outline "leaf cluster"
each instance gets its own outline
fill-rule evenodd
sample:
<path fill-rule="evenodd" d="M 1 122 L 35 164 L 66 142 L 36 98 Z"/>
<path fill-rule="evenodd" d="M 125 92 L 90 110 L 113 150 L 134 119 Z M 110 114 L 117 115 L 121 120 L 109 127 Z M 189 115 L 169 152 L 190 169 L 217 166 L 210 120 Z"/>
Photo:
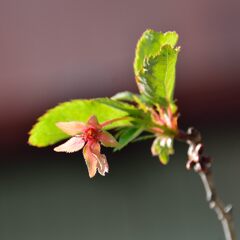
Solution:
<path fill-rule="evenodd" d="M 114 150 L 120 150 L 131 142 L 143 140 L 156 137 L 152 147 L 152 152 L 156 153 L 165 165 L 168 161 L 168 156 L 173 153 L 172 139 L 175 135 L 171 133 L 177 130 L 170 127 L 157 123 L 153 116 L 153 112 L 166 119 L 170 109 L 171 113 L 175 114 L 177 108 L 174 102 L 174 93 L 176 66 L 177 59 L 180 48 L 176 46 L 178 39 L 178 34 L 175 32 L 168 32 L 164 33 L 151 30 L 146 30 L 142 35 L 137 44 L 134 63 L 134 70 L 136 82 L 139 90 L 139 94 L 132 93 L 127 91 L 118 93 L 111 98 L 101 98 L 86 100 L 82 99 L 74 100 L 60 104 L 49 110 L 42 116 L 38 120 L 30 132 L 29 143 L 34 146 L 43 147 L 54 144 L 68 137 L 68 136 L 56 127 L 57 122 L 77 121 L 86 122 L 90 116 L 95 115 L 100 122 L 111 120 L 116 118 L 127 117 L 121 120 L 116 121 L 106 127 L 106 130 L 113 130 L 119 143 L 118 147 Z M 163 144 L 165 138 L 171 139 L 171 145 Z"/>

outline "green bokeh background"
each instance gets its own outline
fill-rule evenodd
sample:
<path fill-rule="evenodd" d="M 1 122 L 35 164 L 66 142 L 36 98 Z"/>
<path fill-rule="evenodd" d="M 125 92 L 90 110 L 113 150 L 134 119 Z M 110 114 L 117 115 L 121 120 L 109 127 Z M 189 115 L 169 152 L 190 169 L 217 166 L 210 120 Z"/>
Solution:
<path fill-rule="evenodd" d="M 51 148 L 45 150 L 29 149 L 24 152 L 10 152 L 4 157 L 0 167 L 0 240 L 77 240 L 81 239 L 88 240 L 96 239 L 105 240 L 143 240 L 147 239 L 151 240 L 160 239 L 169 240 L 176 239 L 187 240 L 214 239 L 219 240 L 224 238 L 220 224 L 217 220 L 214 212 L 209 210 L 205 198 L 205 194 L 199 178 L 196 174 L 186 171 L 185 166 L 187 147 L 180 143 L 176 144 L 176 153 L 167 167 L 161 166 L 157 159 L 151 157 L 149 148 L 152 141 L 142 143 L 134 143 L 120 152 L 105 151 L 108 156 L 110 167 L 110 173 L 105 177 L 98 176 L 92 179 L 88 178 L 87 171 L 81 153 L 69 154 L 54 153 Z M 234 204 L 234 214 L 238 234 L 240 234 L 240 207 L 239 174 L 240 165 L 239 158 L 239 148 L 240 140 L 235 134 L 236 128 L 231 128 L 228 133 L 218 128 L 202 126 L 208 153 L 214 157 L 214 169 L 215 181 L 219 192 L 225 202 Z"/>

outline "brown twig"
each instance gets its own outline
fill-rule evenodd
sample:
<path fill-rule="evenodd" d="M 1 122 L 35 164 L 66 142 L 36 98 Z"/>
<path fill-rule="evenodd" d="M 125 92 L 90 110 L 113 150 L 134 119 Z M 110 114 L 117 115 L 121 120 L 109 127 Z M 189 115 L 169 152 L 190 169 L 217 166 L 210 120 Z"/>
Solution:
<path fill-rule="evenodd" d="M 215 211 L 219 220 L 221 222 L 225 236 L 226 240 L 236 240 L 236 235 L 234 230 L 234 226 L 232 216 L 232 207 L 233 206 L 229 205 L 225 207 L 223 203 L 217 194 L 216 189 L 214 185 L 212 174 L 211 163 L 211 158 L 203 155 L 203 146 L 202 139 L 200 134 L 197 130 L 193 128 L 189 128 L 187 132 L 181 131 L 180 130 L 175 139 L 185 142 L 189 145 L 188 156 L 188 161 L 185 167 L 189 170 L 193 170 L 198 173 L 200 177 L 204 187 L 206 194 L 207 202 L 209 203 L 209 207 Z"/>

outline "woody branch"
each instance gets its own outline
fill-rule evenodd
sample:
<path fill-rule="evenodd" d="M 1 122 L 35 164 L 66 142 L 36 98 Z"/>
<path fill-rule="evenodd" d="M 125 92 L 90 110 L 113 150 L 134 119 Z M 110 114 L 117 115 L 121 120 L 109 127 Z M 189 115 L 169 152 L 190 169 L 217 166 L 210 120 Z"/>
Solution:
<path fill-rule="evenodd" d="M 219 197 L 216 191 L 213 180 L 212 174 L 212 170 L 211 165 L 212 159 L 203 155 L 203 145 L 201 135 L 199 131 L 193 128 L 189 128 L 187 132 L 185 132 L 180 130 L 175 139 L 185 142 L 189 145 L 188 154 L 188 160 L 186 166 L 187 170 L 192 170 L 199 174 L 201 180 L 203 184 L 206 194 L 206 198 L 209 205 L 210 209 L 213 209 L 216 213 L 218 218 L 222 225 L 226 240 L 236 240 L 236 237 L 233 223 L 232 212 L 232 206 L 230 205 L 225 206 L 222 201 Z"/>

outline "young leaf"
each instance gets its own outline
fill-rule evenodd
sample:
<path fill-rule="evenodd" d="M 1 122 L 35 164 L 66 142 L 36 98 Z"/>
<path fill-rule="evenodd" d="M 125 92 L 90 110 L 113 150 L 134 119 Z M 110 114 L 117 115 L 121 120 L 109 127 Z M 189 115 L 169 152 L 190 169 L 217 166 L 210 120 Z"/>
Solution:
<path fill-rule="evenodd" d="M 139 83 L 141 92 L 150 98 L 156 101 L 165 105 L 173 101 L 173 95 L 175 83 L 175 72 L 177 57 L 179 52 L 179 48 L 174 49 L 169 45 L 164 45 L 158 55 L 144 59 L 144 63 L 143 68 L 139 73 L 137 82 Z"/>
<path fill-rule="evenodd" d="M 169 155 L 171 155 L 174 153 L 173 146 L 173 139 L 170 139 L 172 138 L 161 136 L 163 137 L 157 137 L 153 142 L 151 149 L 152 153 L 154 156 L 158 156 L 161 163 L 165 165 L 169 162 Z"/>
<path fill-rule="evenodd" d="M 153 134 L 149 134 L 147 135 L 141 136 L 134 139 L 132 142 L 136 142 L 148 140 L 153 138 L 156 136 Z"/>
<path fill-rule="evenodd" d="M 120 92 L 111 97 L 111 99 L 121 101 L 125 101 L 134 102 L 134 95 L 136 95 L 128 91 L 122 91 L 124 92 Z"/>
<path fill-rule="evenodd" d="M 169 32 L 163 33 L 154 31 L 150 29 L 144 32 L 138 42 L 136 49 L 134 64 L 134 71 L 136 76 L 138 76 L 139 72 L 141 71 L 143 67 L 144 59 L 153 56 L 157 55 L 160 51 L 163 45 L 169 45 L 173 48 L 174 48 L 178 40 L 178 34 L 175 32 Z"/>
<path fill-rule="evenodd" d="M 139 110 L 140 108 L 143 112 L 147 112 L 148 111 L 147 107 L 150 106 L 154 105 L 153 104 L 146 96 L 132 93 L 128 91 L 123 91 L 125 92 L 120 92 L 111 97 L 111 99 L 119 101 L 125 101 L 137 104 L 138 108 Z"/>
<path fill-rule="evenodd" d="M 101 98 L 97 99 L 99 103 L 101 103 L 112 108 L 126 112 L 133 117 L 138 117 L 142 118 L 144 117 L 143 112 L 134 106 L 127 103 L 126 103 L 119 101 L 107 98 Z"/>
<path fill-rule="evenodd" d="M 122 130 L 122 131 L 119 137 L 119 142 L 118 146 L 114 149 L 115 151 L 118 150 L 122 149 L 124 147 L 129 143 L 139 136 L 143 131 L 145 129 L 142 127 L 138 127 L 140 128 L 134 127 L 128 127 L 130 128 L 126 128 L 126 130 Z"/>
<path fill-rule="evenodd" d="M 62 122 L 71 121 L 79 121 L 86 122 L 91 115 L 95 115 L 98 119 L 100 123 L 104 121 L 110 120 L 116 118 L 128 116 L 130 112 L 138 113 L 138 110 L 132 106 L 124 103 L 118 102 L 114 105 L 114 100 L 104 98 L 100 99 L 86 100 L 73 100 L 69 102 L 62 103 L 46 112 L 43 116 L 39 118 L 38 122 L 35 124 L 30 132 L 29 143 L 34 146 L 42 147 L 54 144 L 55 143 L 68 137 L 66 134 L 56 127 L 56 123 L 62 121 Z M 131 126 L 130 119 L 125 119 L 113 123 L 107 126 L 106 129 L 110 129 L 116 127 Z"/>
<path fill-rule="evenodd" d="M 165 165 L 168 164 L 169 160 L 169 153 L 167 148 L 161 148 L 161 151 L 159 153 L 159 159 L 161 163 Z"/>

